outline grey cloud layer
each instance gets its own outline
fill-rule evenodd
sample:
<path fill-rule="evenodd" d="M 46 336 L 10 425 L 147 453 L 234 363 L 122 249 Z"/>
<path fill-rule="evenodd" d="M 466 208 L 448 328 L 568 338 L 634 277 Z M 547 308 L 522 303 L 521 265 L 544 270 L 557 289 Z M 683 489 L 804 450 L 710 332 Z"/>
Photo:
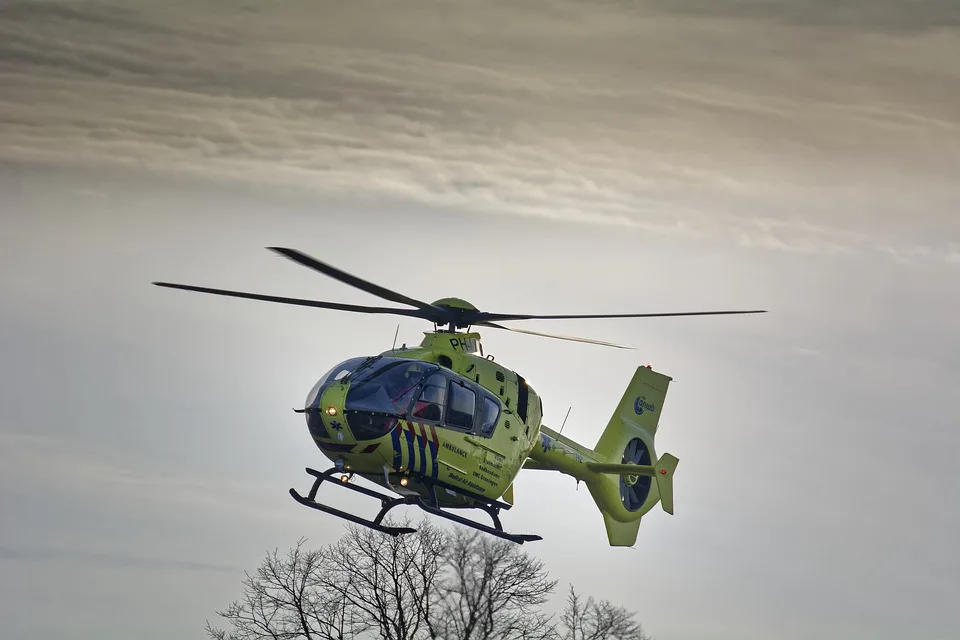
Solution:
<path fill-rule="evenodd" d="M 951 0 L 916 0 L 905 2 L 898 0 L 874 0 L 867 2 L 856 0 L 726 0 L 721 3 L 704 0 L 654 0 L 648 3 L 675 12 L 704 16 L 749 18 L 775 21 L 788 24 L 835 28 L 852 28 L 858 31 L 871 30 L 886 32 L 912 32 L 960 26 L 960 6 Z"/>
<path fill-rule="evenodd" d="M 120 567 L 135 567 L 155 569 L 172 569 L 206 571 L 214 571 L 234 573 L 238 572 L 240 568 L 223 565 L 176 559 L 154 558 L 113 552 L 107 553 L 92 552 L 76 549 L 67 549 L 0 546 L 0 559 L 55 563 L 72 562 Z"/>
<path fill-rule="evenodd" d="M 951 173 L 960 161 L 960 79 L 952 60 L 960 59 L 960 36 L 952 29 L 957 13 L 946 4 L 860 4 L 736 2 L 722 16 L 700 3 L 542 2 L 522 8 L 491 0 L 471 5 L 421 0 L 401 4 L 289 2 L 268 6 L 219 3 L 12 2 L 0 24 L 0 156 L 4 160 L 72 164 L 111 163 L 336 193 L 394 197 L 467 210 L 629 226 L 675 233 L 719 235 L 749 245 L 792 250 L 879 250 L 902 259 L 960 260 L 960 225 L 949 212 L 960 203 Z M 934 225 L 934 232 L 916 230 L 916 215 Z"/>

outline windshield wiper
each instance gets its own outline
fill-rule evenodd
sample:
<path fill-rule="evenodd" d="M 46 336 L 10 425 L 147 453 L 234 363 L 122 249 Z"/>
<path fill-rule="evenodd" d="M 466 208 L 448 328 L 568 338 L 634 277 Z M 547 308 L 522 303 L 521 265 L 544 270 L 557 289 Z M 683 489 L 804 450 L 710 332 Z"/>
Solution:
<path fill-rule="evenodd" d="M 362 362 L 351 372 L 342 378 L 342 380 L 347 380 L 353 377 L 362 371 L 370 366 L 375 362 L 383 357 L 381 353 L 380 355 L 369 356 Z"/>

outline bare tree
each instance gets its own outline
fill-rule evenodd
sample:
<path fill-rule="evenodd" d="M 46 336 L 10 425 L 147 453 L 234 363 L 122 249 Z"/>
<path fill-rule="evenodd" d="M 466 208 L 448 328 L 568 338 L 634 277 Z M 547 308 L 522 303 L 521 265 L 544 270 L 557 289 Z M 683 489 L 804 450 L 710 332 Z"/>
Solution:
<path fill-rule="evenodd" d="M 554 627 L 540 609 L 556 585 L 556 581 L 550 581 L 542 563 L 522 551 L 518 545 L 474 531 L 458 529 L 450 537 L 443 559 L 447 569 L 441 579 L 443 590 L 438 607 L 440 615 L 434 625 L 439 637 L 449 640 L 543 640 L 552 636 Z"/>
<path fill-rule="evenodd" d="M 317 550 L 306 550 L 303 539 L 284 556 L 270 551 L 254 575 L 246 574 L 242 598 L 218 613 L 233 628 L 229 632 L 207 624 L 207 634 L 215 640 L 358 640 L 363 637 L 392 640 L 649 640 L 631 613 L 606 601 L 582 600 L 572 588 L 559 627 L 541 610 L 556 586 L 541 562 L 530 556 L 518 545 L 477 532 L 458 528 L 449 534 L 426 519 L 416 524 L 417 533 L 396 537 L 353 525 L 339 541 Z M 408 521 L 390 523 L 408 527 Z"/>
<path fill-rule="evenodd" d="M 357 629 L 375 632 L 376 636 L 389 640 L 410 640 L 422 637 L 435 637 L 431 625 L 434 614 L 432 607 L 438 598 L 438 578 L 445 541 L 443 532 L 428 520 L 418 523 L 416 533 L 396 538 L 367 528 L 351 527 L 346 535 L 328 550 L 328 564 L 317 585 L 342 602 L 362 620 Z M 392 526 L 409 526 L 409 521 L 403 521 Z"/>
<path fill-rule="evenodd" d="M 291 640 L 303 638 L 307 640 L 346 640 L 355 637 L 354 629 L 358 622 L 337 593 L 329 593 L 320 587 L 327 560 L 323 550 L 304 550 L 305 539 L 301 539 L 283 558 L 276 549 L 268 554 L 254 575 L 245 574 L 243 598 L 232 603 L 217 614 L 231 622 L 234 631 L 229 632 L 213 627 L 208 621 L 206 629 L 209 635 L 216 640 L 259 640 L 269 638 L 277 640 Z"/>
<path fill-rule="evenodd" d="M 436 638 L 429 623 L 436 614 L 430 609 L 439 599 L 439 574 L 445 541 L 444 534 L 431 521 L 425 520 L 417 526 L 417 533 L 395 538 L 366 528 L 352 526 L 337 543 L 312 551 L 304 550 L 302 540 L 282 559 L 276 551 L 270 552 L 254 575 L 246 574 L 243 598 L 216 613 L 232 625 L 233 630 L 228 632 L 207 624 L 207 634 L 215 640 L 348 640 L 360 637 L 377 637 L 389 640 L 414 640 L 418 638 Z M 393 526 L 410 526 L 408 521 L 390 522 Z"/>
<path fill-rule="evenodd" d="M 591 597 L 584 601 L 571 585 L 565 609 L 561 617 L 562 629 L 558 636 L 563 640 L 651 640 L 650 636 L 644 633 L 641 624 L 634 620 L 634 614 L 623 607 L 616 606 L 606 600 L 598 601 Z"/>

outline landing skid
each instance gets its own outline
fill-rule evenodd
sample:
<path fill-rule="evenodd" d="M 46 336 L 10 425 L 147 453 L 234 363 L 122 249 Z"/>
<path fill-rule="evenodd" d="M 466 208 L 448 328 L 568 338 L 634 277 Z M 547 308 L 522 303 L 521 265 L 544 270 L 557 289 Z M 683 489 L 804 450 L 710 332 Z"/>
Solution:
<path fill-rule="evenodd" d="M 335 479 L 335 475 L 342 473 L 335 468 L 322 472 L 306 467 L 306 473 L 315 478 L 309 494 L 305 497 L 292 488 L 288 492 L 300 504 L 396 537 L 403 534 L 415 533 L 416 529 L 405 527 L 393 527 L 382 524 L 383 519 L 390 510 L 400 505 L 414 505 L 429 513 L 518 544 L 542 539 L 540 535 L 526 534 L 512 534 L 504 531 L 499 518 L 499 512 L 501 508 L 509 509 L 509 505 L 493 500 L 485 499 L 475 494 L 443 486 L 449 491 L 454 491 L 463 495 L 484 502 L 473 507 L 488 513 L 493 522 L 493 526 L 484 525 L 442 509 L 438 503 L 435 484 L 431 483 L 427 484 L 429 491 L 429 502 L 425 502 L 421 496 L 413 495 L 394 497 L 368 488 L 347 483 Z M 331 484 L 379 499 L 381 503 L 381 510 L 372 521 L 318 502 L 316 496 L 322 482 L 332 479 Z"/>

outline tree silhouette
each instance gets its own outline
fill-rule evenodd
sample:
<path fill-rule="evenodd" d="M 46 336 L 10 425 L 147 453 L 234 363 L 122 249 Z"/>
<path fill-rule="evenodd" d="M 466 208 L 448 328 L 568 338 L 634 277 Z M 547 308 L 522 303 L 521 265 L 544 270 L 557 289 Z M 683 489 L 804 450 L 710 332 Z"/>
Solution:
<path fill-rule="evenodd" d="M 652 640 L 643 632 L 642 625 L 634 620 L 634 613 L 605 601 L 597 601 L 590 597 L 585 601 L 576 592 L 572 585 L 569 590 L 566 606 L 561 616 L 562 627 L 559 634 L 562 640 Z"/>
<path fill-rule="evenodd" d="M 306 548 L 303 538 L 283 556 L 276 550 L 268 553 L 256 571 L 245 575 L 242 597 L 216 613 L 230 625 L 229 631 L 207 623 L 206 631 L 213 640 L 350 640 L 366 638 L 405 640 L 650 640 L 630 611 L 605 601 L 585 600 L 571 588 L 559 623 L 541 609 L 558 583 L 550 579 L 544 565 L 515 544 L 477 532 L 458 528 L 448 533 L 426 519 L 416 525 L 417 533 L 396 537 L 352 525 L 338 542 L 315 550 Z M 396 525 L 409 526 L 409 520 Z"/>
<path fill-rule="evenodd" d="M 432 637 L 465 640 L 481 639 L 524 640 L 540 640 L 552 637 L 553 628 L 540 609 L 557 583 L 550 580 L 542 563 L 521 551 L 519 545 L 472 530 L 458 529 L 448 537 L 443 559 L 446 570 L 441 578 L 442 592 L 437 610 L 439 615 L 433 626 L 438 634 Z"/>

